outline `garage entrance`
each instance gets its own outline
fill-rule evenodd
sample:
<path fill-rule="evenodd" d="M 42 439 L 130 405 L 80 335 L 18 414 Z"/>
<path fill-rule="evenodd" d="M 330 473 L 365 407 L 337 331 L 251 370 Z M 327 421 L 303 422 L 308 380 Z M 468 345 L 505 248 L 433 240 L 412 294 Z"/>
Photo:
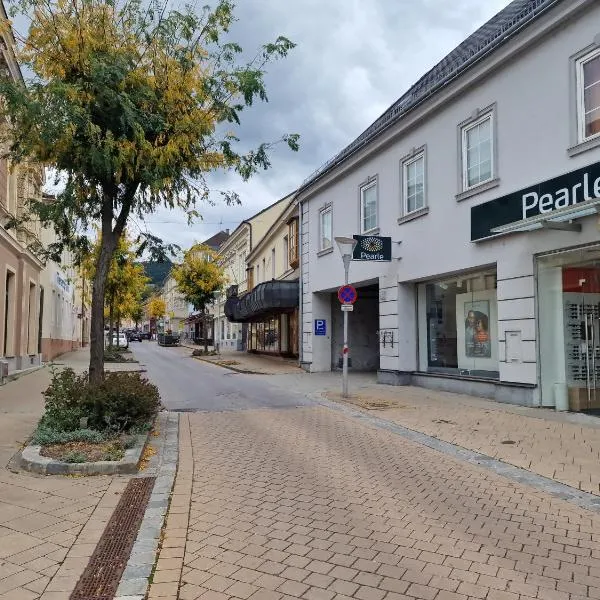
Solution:
<path fill-rule="evenodd" d="M 367 371 L 376 372 L 379 368 L 379 288 L 378 284 L 356 287 L 359 296 L 354 306 L 354 311 L 349 314 L 349 325 L 348 342 L 350 350 L 349 359 L 349 369 L 356 371 Z M 342 369 L 343 331 L 343 314 L 340 308 L 340 303 L 337 297 L 337 293 L 332 293 L 331 298 L 332 327 L 331 362 L 332 370 Z"/>

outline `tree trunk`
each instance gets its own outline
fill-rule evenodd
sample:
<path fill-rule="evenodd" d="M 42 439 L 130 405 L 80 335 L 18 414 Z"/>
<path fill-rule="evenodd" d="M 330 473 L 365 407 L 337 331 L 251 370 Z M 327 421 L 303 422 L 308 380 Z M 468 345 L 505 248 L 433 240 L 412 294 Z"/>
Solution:
<path fill-rule="evenodd" d="M 120 323 L 120 313 L 121 312 L 117 311 L 116 328 L 117 350 L 118 349 L 120 349 L 119 341 Z"/>
<path fill-rule="evenodd" d="M 101 383 L 104 377 L 104 299 L 106 282 L 112 253 L 110 247 L 105 248 L 103 239 L 103 245 L 97 262 L 92 289 L 90 343 L 89 379 L 91 384 L 97 384 Z M 109 332 L 109 339 L 112 343 L 112 332 Z"/>
<path fill-rule="evenodd" d="M 104 309 L 106 285 L 111 261 L 120 238 L 123 232 L 128 218 L 132 203 L 138 187 L 138 183 L 132 183 L 126 191 L 122 199 L 122 208 L 115 221 L 114 230 L 113 225 L 115 198 L 104 190 L 101 224 L 101 249 L 96 265 L 92 295 L 90 346 L 89 381 L 93 385 L 98 385 L 104 380 Z M 112 192 L 117 193 L 116 187 Z M 109 335 L 112 339 L 112 331 Z"/>
<path fill-rule="evenodd" d="M 108 346 L 112 351 L 114 344 L 113 332 L 114 326 L 114 293 L 112 293 L 109 302 L 109 341 Z"/>

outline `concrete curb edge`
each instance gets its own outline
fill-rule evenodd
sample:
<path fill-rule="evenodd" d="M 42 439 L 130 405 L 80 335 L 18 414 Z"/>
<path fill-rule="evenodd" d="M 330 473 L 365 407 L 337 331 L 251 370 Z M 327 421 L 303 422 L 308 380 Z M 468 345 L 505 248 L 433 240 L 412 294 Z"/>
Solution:
<path fill-rule="evenodd" d="M 116 600 L 143 600 L 147 593 L 151 574 L 155 563 L 162 530 L 167 514 L 178 463 L 179 415 L 172 412 L 160 412 L 157 420 L 160 436 L 155 443 L 157 450 L 157 461 L 151 461 L 149 469 L 138 475 L 139 477 L 156 476 L 156 480 L 135 542 L 115 596 Z"/>

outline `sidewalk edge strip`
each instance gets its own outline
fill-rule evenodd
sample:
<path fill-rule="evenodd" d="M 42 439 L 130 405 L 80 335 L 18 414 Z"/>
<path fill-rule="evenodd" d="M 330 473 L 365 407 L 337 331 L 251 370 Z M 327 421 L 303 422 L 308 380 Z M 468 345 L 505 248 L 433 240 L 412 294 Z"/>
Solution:
<path fill-rule="evenodd" d="M 408 428 L 382 418 L 369 415 L 343 404 L 327 399 L 321 394 L 311 397 L 320 405 L 360 420 L 376 428 L 386 430 L 409 440 L 460 460 L 492 471 L 499 475 L 519 483 L 530 486 L 585 509 L 595 512 L 600 513 L 600 496 L 585 492 L 530 471 L 509 464 L 485 455 Z"/>
<path fill-rule="evenodd" d="M 149 580 L 156 558 L 161 533 L 166 517 L 171 491 L 174 483 L 178 458 L 179 415 L 169 412 L 159 413 L 158 426 L 161 434 L 154 444 L 158 449 L 158 464 L 146 472 L 139 474 L 140 478 L 155 474 L 156 480 L 139 531 L 117 590 L 115 599 L 141 600 L 146 596 L 149 585 Z"/>

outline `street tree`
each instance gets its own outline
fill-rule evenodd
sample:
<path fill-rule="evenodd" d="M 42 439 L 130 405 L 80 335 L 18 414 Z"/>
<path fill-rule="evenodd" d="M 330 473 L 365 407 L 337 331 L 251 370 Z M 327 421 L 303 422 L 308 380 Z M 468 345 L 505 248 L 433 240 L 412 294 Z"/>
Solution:
<path fill-rule="evenodd" d="M 148 314 L 149 318 L 159 319 L 165 316 L 166 312 L 166 303 L 164 299 L 159 296 L 152 296 L 148 302 L 147 309 Z"/>
<path fill-rule="evenodd" d="M 206 326 L 207 306 L 213 302 L 214 293 L 224 287 L 227 283 L 223 267 L 218 254 L 210 248 L 201 244 L 196 244 L 184 253 L 184 260 L 173 268 L 172 274 L 176 282 L 177 289 L 182 295 L 187 303 L 192 304 L 195 310 L 203 314 Z M 205 330 L 205 352 L 208 348 L 208 336 Z"/>
<path fill-rule="evenodd" d="M 85 233 L 93 222 L 100 224 L 102 246 L 96 264 L 92 293 L 89 380 L 96 384 L 103 379 L 104 298 L 111 261 L 130 216 L 143 217 L 161 207 L 183 209 L 191 220 L 197 216 L 198 202 L 213 200 L 206 177 L 215 170 L 234 171 L 245 181 L 260 170 L 269 168 L 271 149 L 280 141 L 297 151 L 298 135 L 290 134 L 248 150 L 234 134 L 243 110 L 257 101 L 267 101 L 264 72 L 268 62 L 286 56 L 295 44 L 283 36 L 263 46 L 249 62 L 239 45 L 227 38 L 234 19 L 234 0 L 215 0 L 213 8 L 174 7 L 166 0 L 15 0 L 11 15 L 23 14 L 30 27 L 24 36 L 15 31 L 18 58 L 33 75 L 26 85 L 3 78 L 0 82 L 0 92 L 4 98 L 0 111 L 5 118 L 7 155 L 14 163 L 33 161 L 55 168 L 65 186 L 53 203 L 30 201 L 24 218 L 36 218 L 56 231 L 60 241 L 47 250 L 56 256 L 65 245 L 79 251 L 89 244 Z M 166 248 L 149 232 L 140 239 L 141 248 L 156 257 Z M 220 192 L 226 203 L 240 202 L 236 194 Z"/>
<path fill-rule="evenodd" d="M 143 295 L 149 280 L 145 274 L 143 266 L 136 262 L 136 255 L 131 238 L 125 234 L 120 238 L 111 260 L 107 277 L 103 311 L 104 316 L 109 319 L 109 346 L 113 345 L 112 331 L 116 329 L 118 335 L 122 318 L 133 317 L 141 307 Z M 83 274 L 89 279 L 94 280 L 99 256 L 102 250 L 102 243 L 100 235 L 96 240 L 91 251 L 82 261 Z"/>

